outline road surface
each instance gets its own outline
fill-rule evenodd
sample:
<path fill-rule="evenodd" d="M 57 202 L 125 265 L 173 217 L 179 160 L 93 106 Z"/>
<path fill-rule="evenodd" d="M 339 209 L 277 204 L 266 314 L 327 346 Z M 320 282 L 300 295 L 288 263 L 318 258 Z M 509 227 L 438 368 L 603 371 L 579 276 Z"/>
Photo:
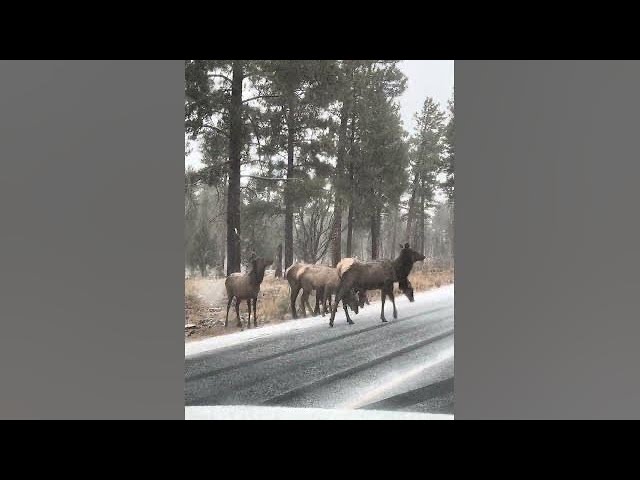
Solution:
<path fill-rule="evenodd" d="M 380 302 L 365 306 L 358 315 L 351 315 L 356 325 L 347 325 L 343 312 L 336 316 L 335 327 L 328 328 L 329 316 L 308 318 L 188 343 L 185 347 L 185 406 L 220 406 L 299 407 L 345 411 L 406 412 L 453 415 L 454 399 L 454 287 L 451 285 L 415 295 L 415 302 L 411 303 L 403 296 L 396 299 L 399 319 L 393 320 L 391 302 L 386 303 L 387 324 L 380 323 Z"/>

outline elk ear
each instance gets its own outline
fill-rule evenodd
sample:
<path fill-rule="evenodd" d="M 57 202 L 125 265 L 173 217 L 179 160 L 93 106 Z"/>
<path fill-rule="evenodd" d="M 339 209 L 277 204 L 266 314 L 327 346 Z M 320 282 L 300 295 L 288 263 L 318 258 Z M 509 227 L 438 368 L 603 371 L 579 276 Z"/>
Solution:
<path fill-rule="evenodd" d="M 409 246 L 409 243 L 405 243 L 404 249 L 405 248 L 407 248 L 408 250 Z"/>

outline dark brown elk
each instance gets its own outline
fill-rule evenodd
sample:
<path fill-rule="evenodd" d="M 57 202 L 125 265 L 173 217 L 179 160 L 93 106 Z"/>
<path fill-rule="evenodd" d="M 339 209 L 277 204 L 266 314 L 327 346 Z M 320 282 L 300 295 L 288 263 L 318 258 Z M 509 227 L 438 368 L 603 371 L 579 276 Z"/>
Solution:
<path fill-rule="evenodd" d="M 225 329 L 228 324 L 229 311 L 233 298 L 237 299 L 235 305 L 237 320 L 237 326 L 242 329 L 242 324 L 239 313 L 239 305 L 242 300 L 247 300 L 249 315 L 247 322 L 247 327 L 250 328 L 251 314 L 251 309 L 253 304 L 254 327 L 257 327 L 257 316 L 256 312 L 257 298 L 260 291 L 260 287 L 263 280 L 266 267 L 272 263 L 272 260 L 266 260 L 260 257 L 252 256 L 250 261 L 251 265 L 250 271 L 245 274 L 237 273 L 233 273 L 227 277 L 225 284 L 228 300 L 225 324 Z"/>
<path fill-rule="evenodd" d="M 343 259 L 337 266 L 340 282 L 336 296 L 336 302 L 349 291 L 356 290 L 361 293 L 370 290 L 381 290 L 382 305 L 381 310 L 381 322 L 387 322 L 384 314 L 385 300 L 388 295 L 393 304 L 393 317 L 397 319 L 397 311 L 393 291 L 394 282 L 398 283 L 401 291 L 413 302 L 414 301 L 413 290 L 408 277 L 415 262 L 424 260 L 425 256 L 410 248 L 407 242 L 401 249 L 398 257 L 393 261 L 387 260 L 364 262 L 359 262 L 349 258 Z M 334 305 L 330 320 L 330 326 L 333 327 L 337 307 Z M 348 324 L 353 323 L 347 315 Z"/>
<path fill-rule="evenodd" d="M 320 314 L 320 304 L 322 304 L 322 315 L 326 314 L 329 310 L 327 307 L 327 300 L 330 308 L 332 295 L 336 292 L 339 284 L 339 278 L 336 269 L 329 266 L 297 263 L 287 269 L 286 274 L 287 279 L 291 288 L 291 306 L 293 318 L 297 318 L 296 313 L 295 301 L 301 289 L 303 292 L 301 298 L 301 305 L 303 316 L 306 316 L 306 307 L 312 312 L 308 299 L 312 291 L 316 291 L 316 305 L 313 311 L 314 316 Z M 348 305 L 356 314 L 358 313 L 359 301 L 354 292 L 347 292 L 343 301 L 343 305 Z"/>
<path fill-rule="evenodd" d="M 325 285 L 322 293 L 321 294 L 321 301 L 323 305 L 323 316 L 332 309 L 332 299 L 333 297 L 335 302 L 335 296 L 338 290 L 340 281 L 337 268 L 331 268 L 332 274 Z M 351 309 L 353 311 L 357 314 L 359 309 L 355 307 L 363 308 L 365 304 L 369 304 L 366 294 L 366 291 L 360 291 L 352 290 L 347 293 L 348 297 L 347 303 Z"/>

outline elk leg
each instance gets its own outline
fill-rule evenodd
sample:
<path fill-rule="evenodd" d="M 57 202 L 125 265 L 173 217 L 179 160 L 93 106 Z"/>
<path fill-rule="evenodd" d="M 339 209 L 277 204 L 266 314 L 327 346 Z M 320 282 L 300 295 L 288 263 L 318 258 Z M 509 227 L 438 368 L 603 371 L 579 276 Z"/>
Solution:
<path fill-rule="evenodd" d="M 320 289 L 316 289 L 316 304 L 314 312 L 314 316 L 316 316 L 320 314 L 320 302 L 324 303 L 324 299 L 325 289 L 323 288 L 318 288 Z"/>
<path fill-rule="evenodd" d="M 305 303 L 308 303 L 308 299 L 309 293 L 303 289 L 303 292 L 301 296 L 301 303 L 302 313 L 303 317 L 306 317 L 306 310 Z"/>
<path fill-rule="evenodd" d="M 311 307 L 309 302 L 309 298 L 311 291 L 311 289 L 306 295 L 305 299 L 305 303 L 307 307 L 309 310 L 309 314 L 313 316 L 315 316 L 316 315 L 314 311 Z"/>
<path fill-rule="evenodd" d="M 309 311 L 309 315 L 315 316 L 309 302 L 309 298 L 311 291 L 310 289 L 309 291 L 305 291 L 303 295 L 303 309 L 305 304 L 308 309 Z M 306 317 L 306 310 L 304 310 L 305 314 Z"/>
<path fill-rule="evenodd" d="M 228 319 L 229 311 L 233 298 L 233 296 L 231 296 L 228 300 L 227 310 L 226 313 L 225 328 L 227 328 L 228 324 Z"/>
<path fill-rule="evenodd" d="M 296 309 L 295 302 L 299 293 L 300 288 L 298 287 L 296 288 L 292 288 L 291 291 L 291 298 L 290 296 L 291 304 L 292 316 L 295 320 L 297 318 L 297 314 Z"/>
<path fill-rule="evenodd" d="M 337 309 L 342 293 L 341 294 L 341 289 L 339 288 L 335 295 L 333 305 L 331 311 L 331 315 L 329 325 L 331 327 L 333 327 L 334 323 L 334 321 Z"/>
<path fill-rule="evenodd" d="M 235 305 L 237 320 L 237 326 L 238 328 L 242 328 L 242 323 L 240 319 L 239 310 L 240 301 L 239 298 L 236 297 L 236 301 Z"/>
<path fill-rule="evenodd" d="M 387 291 L 383 290 L 381 292 L 381 301 L 382 299 L 381 306 L 381 319 L 383 323 L 387 321 L 384 314 L 385 301 L 386 297 L 386 292 Z"/>
<path fill-rule="evenodd" d="M 342 301 L 344 311 L 346 316 L 347 322 L 349 325 L 353 325 L 354 323 L 351 319 L 348 312 L 347 305 L 344 299 Z"/>
<path fill-rule="evenodd" d="M 253 301 L 254 322 L 254 327 L 257 327 L 257 315 L 256 311 L 257 305 L 257 298 L 254 298 Z"/>
<path fill-rule="evenodd" d="M 250 328 L 251 320 L 251 299 L 247 299 L 248 313 L 248 328 Z"/>
<path fill-rule="evenodd" d="M 331 291 L 325 291 L 325 294 L 323 300 L 323 307 L 322 316 L 324 317 L 329 310 L 330 312 L 331 306 L 331 299 L 332 295 Z M 329 308 L 327 308 L 327 307 L 327 302 L 329 306 Z"/>
<path fill-rule="evenodd" d="M 393 291 L 392 291 L 388 294 L 392 302 L 393 306 L 393 315 L 394 319 L 397 319 L 397 311 L 396 307 L 395 302 Z"/>

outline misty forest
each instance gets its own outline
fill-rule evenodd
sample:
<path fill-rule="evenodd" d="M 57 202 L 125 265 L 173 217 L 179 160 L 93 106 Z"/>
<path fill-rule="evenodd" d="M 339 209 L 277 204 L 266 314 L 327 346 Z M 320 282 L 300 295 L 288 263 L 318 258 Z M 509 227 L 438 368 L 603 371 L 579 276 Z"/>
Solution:
<path fill-rule="evenodd" d="M 364 260 L 394 258 L 405 241 L 428 258 L 424 261 L 453 267 L 454 145 L 455 126 L 453 97 L 444 107 L 429 97 L 415 111 L 415 132 L 410 136 L 401 122 L 398 99 L 406 87 L 407 79 L 398 66 L 399 61 L 376 60 L 250 61 L 240 60 L 220 61 L 190 60 L 185 62 L 185 156 L 194 148 L 200 149 L 202 166 L 185 169 L 185 275 L 218 278 L 242 270 L 252 252 L 273 260 L 274 277 L 282 277 L 284 270 L 295 262 L 336 264 L 346 256 Z"/>

